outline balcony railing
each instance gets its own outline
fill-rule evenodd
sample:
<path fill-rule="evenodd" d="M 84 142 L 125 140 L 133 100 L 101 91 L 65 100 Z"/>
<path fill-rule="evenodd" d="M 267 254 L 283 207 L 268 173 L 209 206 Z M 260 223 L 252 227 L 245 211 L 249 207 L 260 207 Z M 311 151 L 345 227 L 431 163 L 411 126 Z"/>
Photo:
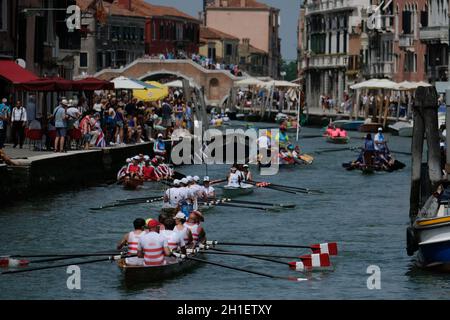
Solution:
<path fill-rule="evenodd" d="M 414 44 L 414 36 L 412 35 L 400 35 L 399 40 L 399 46 L 404 48 L 405 47 L 412 47 Z"/>
<path fill-rule="evenodd" d="M 425 41 L 439 40 L 442 42 L 449 43 L 449 38 L 448 40 L 449 34 L 448 27 L 440 26 L 434 26 L 432 27 L 424 27 L 420 29 L 420 33 L 419 36 L 420 40 Z"/>
<path fill-rule="evenodd" d="M 392 61 L 379 61 L 381 62 L 370 63 L 364 66 L 364 70 L 363 72 L 366 77 L 373 78 L 379 78 L 392 77 L 394 73 L 394 62 Z"/>
<path fill-rule="evenodd" d="M 310 4 L 306 6 L 306 15 L 315 13 L 323 11 L 334 11 L 348 9 L 354 8 L 355 6 L 351 4 L 349 0 L 329 0 L 327 1 L 318 1 Z"/>
<path fill-rule="evenodd" d="M 310 57 L 309 61 L 309 65 L 308 67 L 318 68 L 343 67 L 347 67 L 348 59 L 349 58 L 345 55 L 339 54 L 336 54 L 332 55 L 319 55 Z"/>

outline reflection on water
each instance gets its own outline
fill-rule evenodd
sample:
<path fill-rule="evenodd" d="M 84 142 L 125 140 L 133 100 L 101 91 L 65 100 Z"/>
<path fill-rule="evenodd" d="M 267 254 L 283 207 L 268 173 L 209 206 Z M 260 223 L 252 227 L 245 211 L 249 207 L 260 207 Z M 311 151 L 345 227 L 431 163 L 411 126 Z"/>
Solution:
<path fill-rule="evenodd" d="M 82 290 L 68 290 L 66 284 L 68 276 L 65 269 L 56 269 L 40 272 L 0 277 L 0 299 L 176 299 L 293 299 L 449 299 L 450 275 L 416 268 L 405 250 L 405 232 L 409 219 L 410 158 L 399 154 L 397 159 L 407 164 L 407 169 L 392 173 L 378 173 L 365 177 L 358 171 L 348 172 L 341 165 L 357 157 L 352 151 L 317 154 L 314 164 L 308 167 L 282 168 L 277 176 L 260 177 L 256 175 L 257 180 L 324 190 L 324 195 L 294 195 L 261 188 L 241 200 L 279 203 L 296 203 L 296 209 L 276 212 L 267 212 L 225 207 L 212 208 L 205 215 L 205 226 L 209 240 L 248 242 L 284 243 L 306 245 L 335 240 L 339 245 L 339 256 L 331 258 L 334 271 L 305 274 L 292 271 L 287 266 L 241 257 L 208 256 L 208 260 L 280 276 L 307 277 L 310 281 L 296 282 L 266 278 L 204 264 L 182 276 L 158 283 L 127 283 L 117 265 L 108 262 L 82 266 Z M 123 235 L 131 230 L 133 220 L 138 217 L 148 218 L 158 216 L 158 205 L 140 205 L 97 211 L 88 209 L 120 199 L 159 195 L 159 186 L 147 184 L 144 189 L 136 192 L 124 191 L 120 186 L 103 184 L 89 188 L 65 191 L 36 198 L 28 198 L 2 209 L 0 215 L 0 242 L 8 245 L 1 248 L 0 254 L 91 252 L 112 250 Z M 223 247 L 233 251 L 299 256 L 311 252 L 307 250 L 292 249 Z M 368 290 L 366 269 L 373 264 L 381 268 L 381 290 Z M 309 155 L 320 148 L 335 148 L 321 137 L 301 140 L 302 150 Z M 409 151 L 411 139 L 388 136 L 391 150 Z M 223 177 L 228 170 L 226 165 L 208 166 L 208 175 L 215 179 Z M 202 176 L 206 174 L 204 165 L 177 168 L 183 173 Z M 362 145 L 361 133 L 351 132 L 350 148 Z M 309 135 L 320 134 L 318 129 L 304 128 L 302 134 Z"/>

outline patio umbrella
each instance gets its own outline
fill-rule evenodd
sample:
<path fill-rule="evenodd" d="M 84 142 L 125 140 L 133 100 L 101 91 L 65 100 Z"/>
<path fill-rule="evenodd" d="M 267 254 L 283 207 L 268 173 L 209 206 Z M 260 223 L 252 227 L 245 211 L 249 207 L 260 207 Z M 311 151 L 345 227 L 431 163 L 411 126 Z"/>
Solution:
<path fill-rule="evenodd" d="M 267 83 L 265 82 L 252 77 L 250 77 L 248 78 L 234 82 L 236 87 L 245 86 L 257 86 L 261 87 L 265 85 Z"/>
<path fill-rule="evenodd" d="M 131 79 L 122 76 L 112 80 L 111 82 L 113 82 L 116 90 L 122 90 L 120 89 L 127 90 L 140 90 L 145 89 L 148 87 Z"/>
<path fill-rule="evenodd" d="M 143 83 L 149 87 L 141 90 L 133 90 L 133 96 L 138 99 L 142 101 L 147 102 L 157 101 L 163 99 L 168 96 L 169 92 L 168 87 L 157 82 L 151 81 Z"/>
<path fill-rule="evenodd" d="M 359 89 L 383 89 L 398 90 L 398 84 L 394 82 L 387 79 L 371 79 L 354 85 L 350 87 L 350 88 L 354 90 Z"/>
<path fill-rule="evenodd" d="M 79 80 L 73 82 L 73 90 L 83 90 L 88 91 L 107 90 L 114 90 L 114 83 L 107 81 L 98 79 L 96 78 L 91 77 Z"/>

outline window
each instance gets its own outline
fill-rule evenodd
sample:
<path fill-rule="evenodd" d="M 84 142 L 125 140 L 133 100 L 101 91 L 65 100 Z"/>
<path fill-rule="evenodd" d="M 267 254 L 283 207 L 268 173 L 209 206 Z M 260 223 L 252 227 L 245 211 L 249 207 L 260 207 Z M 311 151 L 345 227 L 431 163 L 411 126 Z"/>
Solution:
<path fill-rule="evenodd" d="M 0 31 L 4 31 L 7 30 L 7 0 L 0 0 Z"/>
<path fill-rule="evenodd" d="M 80 68 L 87 68 L 88 66 L 88 53 L 86 52 L 80 52 Z"/>
<path fill-rule="evenodd" d="M 233 53 L 233 48 L 232 44 L 226 44 L 226 54 L 227 56 L 231 56 Z"/>
<path fill-rule="evenodd" d="M 336 35 L 336 53 L 340 53 L 340 32 L 337 32 Z"/>
<path fill-rule="evenodd" d="M 82 24 L 81 27 L 81 37 L 82 39 L 86 39 L 88 35 L 89 27 L 89 25 L 87 24 Z"/>

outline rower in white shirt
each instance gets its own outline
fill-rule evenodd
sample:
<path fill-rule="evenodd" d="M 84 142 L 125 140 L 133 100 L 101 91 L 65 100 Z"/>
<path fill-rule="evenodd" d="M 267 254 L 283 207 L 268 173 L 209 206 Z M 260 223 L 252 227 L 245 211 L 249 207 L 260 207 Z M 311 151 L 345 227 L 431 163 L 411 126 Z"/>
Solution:
<path fill-rule="evenodd" d="M 203 180 L 203 192 L 207 199 L 211 200 L 215 200 L 216 196 L 215 190 L 210 184 L 210 178 L 207 176 L 205 176 Z"/>
<path fill-rule="evenodd" d="M 237 169 L 237 168 L 233 166 L 230 170 L 230 172 L 228 176 L 228 186 L 231 187 L 239 188 L 241 183 L 241 178 L 242 178 L 241 174 Z"/>

